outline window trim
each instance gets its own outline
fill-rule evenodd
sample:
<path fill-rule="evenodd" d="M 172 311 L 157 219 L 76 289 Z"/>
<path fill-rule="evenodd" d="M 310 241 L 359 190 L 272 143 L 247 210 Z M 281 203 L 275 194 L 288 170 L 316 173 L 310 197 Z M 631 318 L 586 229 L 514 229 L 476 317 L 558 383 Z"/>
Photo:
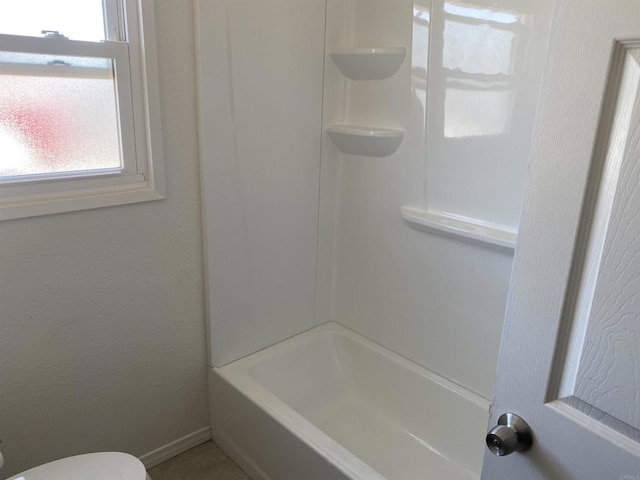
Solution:
<path fill-rule="evenodd" d="M 123 16 L 119 26 L 126 36 L 127 41 L 84 42 L 65 39 L 0 35 L 0 50 L 8 50 L 6 40 L 11 40 L 11 50 L 15 51 L 15 42 L 22 45 L 20 51 L 58 55 L 118 58 L 114 63 L 118 93 L 122 156 L 125 167 L 120 171 L 71 172 L 53 177 L 46 175 L 33 176 L 30 182 L 22 178 L 0 184 L 0 221 L 5 220 L 97 208 L 162 199 L 166 197 L 165 188 L 160 112 L 157 56 L 155 36 L 154 0 L 104 0 L 104 6 L 108 19 L 108 25 L 113 25 L 113 12 L 122 12 Z M 133 163 L 127 160 L 127 151 L 135 152 Z M 133 132 L 131 136 L 122 131 Z M 112 36 L 107 31 L 107 39 Z"/>

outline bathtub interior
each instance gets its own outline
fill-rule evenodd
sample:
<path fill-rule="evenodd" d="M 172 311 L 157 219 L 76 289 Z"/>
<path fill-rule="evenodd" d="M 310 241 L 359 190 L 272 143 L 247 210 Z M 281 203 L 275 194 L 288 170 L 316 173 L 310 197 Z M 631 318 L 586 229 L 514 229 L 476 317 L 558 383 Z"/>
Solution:
<path fill-rule="evenodd" d="M 249 376 L 316 427 L 387 478 L 395 480 L 422 478 L 445 478 L 468 479 L 478 478 L 481 470 L 484 434 L 488 412 L 488 401 L 451 383 L 338 325 L 330 323 L 261 353 L 253 359 L 245 360 Z"/>

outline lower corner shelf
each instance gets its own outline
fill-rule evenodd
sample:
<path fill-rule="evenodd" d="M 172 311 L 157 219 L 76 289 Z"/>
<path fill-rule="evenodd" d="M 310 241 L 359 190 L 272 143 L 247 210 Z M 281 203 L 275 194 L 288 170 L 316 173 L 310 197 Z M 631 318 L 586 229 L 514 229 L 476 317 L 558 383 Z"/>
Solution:
<path fill-rule="evenodd" d="M 346 125 L 329 125 L 325 129 L 339 150 L 345 154 L 369 156 L 374 157 L 385 157 L 394 153 L 398 148 L 404 137 L 404 131 L 401 129 L 396 129 L 366 126 Z"/>

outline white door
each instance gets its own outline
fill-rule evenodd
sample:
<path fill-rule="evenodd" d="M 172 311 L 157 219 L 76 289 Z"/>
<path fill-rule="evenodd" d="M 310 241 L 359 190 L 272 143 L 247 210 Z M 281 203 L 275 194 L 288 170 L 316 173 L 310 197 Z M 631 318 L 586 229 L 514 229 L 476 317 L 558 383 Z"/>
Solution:
<path fill-rule="evenodd" d="M 482 479 L 487 480 L 549 479 L 556 480 L 640 480 L 640 0 L 556 0 L 549 55 L 536 124 L 531 171 L 515 261 L 490 422 L 493 427 L 502 413 L 511 412 L 523 417 L 533 430 L 534 441 L 531 450 L 497 458 L 486 449 Z"/>

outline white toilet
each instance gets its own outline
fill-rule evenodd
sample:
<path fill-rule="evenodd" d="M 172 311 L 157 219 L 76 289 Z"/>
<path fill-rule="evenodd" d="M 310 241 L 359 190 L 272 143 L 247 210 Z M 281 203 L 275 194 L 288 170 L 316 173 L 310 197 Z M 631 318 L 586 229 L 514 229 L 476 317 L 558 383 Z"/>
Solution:
<path fill-rule="evenodd" d="M 75 456 L 61 459 L 33 468 L 11 477 L 6 480 L 152 480 L 147 474 L 142 462 L 135 457 L 126 453 L 110 452 L 100 452 Z"/>

